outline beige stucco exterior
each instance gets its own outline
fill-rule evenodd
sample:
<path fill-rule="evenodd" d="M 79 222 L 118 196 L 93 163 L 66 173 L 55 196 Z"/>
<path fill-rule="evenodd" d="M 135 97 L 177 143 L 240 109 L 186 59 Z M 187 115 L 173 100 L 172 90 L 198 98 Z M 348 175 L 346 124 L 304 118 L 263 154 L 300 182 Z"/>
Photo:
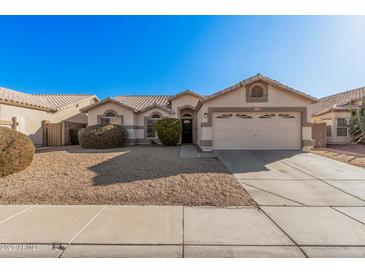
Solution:
<path fill-rule="evenodd" d="M 115 100 L 107 99 L 87 108 L 88 116 L 88 125 L 98 124 L 98 117 L 101 117 L 111 110 L 115 111 L 118 117 L 122 117 L 122 120 L 114 120 L 114 122 L 124 125 L 129 131 L 128 143 L 135 144 L 149 144 L 155 138 L 147 138 L 146 133 L 146 121 L 154 114 L 158 114 L 162 117 L 168 117 L 182 119 L 184 114 L 191 114 L 193 133 L 192 141 L 196 144 L 204 151 L 209 151 L 213 149 L 214 131 L 213 118 L 213 113 L 222 112 L 242 112 L 253 111 L 257 112 L 294 113 L 297 118 L 298 126 L 291 127 L 296 131 L 290 136 L 297 136 L 295 142 L 295 148 L 300 148 L 304 146 L 310 146 L 313 144 L 311 127 L 311 116 L 307 108 L 313 103 L 313 99 L 284 88 L 267 83 L 265 93 L 265 101 L 248 101 L 247 96 L 247 90 L 245 84 L 222 93 L 218 96 L 208 97 L 203 97 L 191 92 L 185 92 L 170 98 L 169 102 L 168 109 L 156 107 L 143 112 L 131 109 Z M 242 127 L 242 131 L 246 131 L 251 129 Z M 251 82 L 250 85 L 256 82 Z"/>
<path fill-rule="evenodd" d="M 94 99 L 91 99 L 71 106 L 62 110 L 56 111 L 58 112 L 53 112 L 26 107 L 0 103 L 0 120 L 8 121 L 15 117 L 18 123 L 17 130 L 29 136 L 35 145 L 42 145 L 42 140 L 43 136 L 41 124 L 43 120 L 46 120 L 55 123 L 60 122 L 65 120 L 74 122 L 87 123 L 87 115 L 80 112 L 80 109 L 95 102 Z"/>
<path fill-rule="evenodd" d="M 280 88 L 269 85 L 268 88 L 268 102 L 246 102 L 246 87 L 243 86 L 209 100 L 203 104 L 197 113 L 198 124 L 202 124 L 204 126 L 197 128 L 197 140 L 203 150 L 208 151 L 212 149 L 213 131 L 212 115 L 209 114 L 215 109 L 220 112 L 224 109 L 225 112 L 234 111 L 232 112 L 261 111 L 265 111 L 265 108 L 269 108 L 272 111 L 282 111 L 286 109 L 289 111 L 295 111 L 295 109 L 302 111 L 300 115 L 306 115 L 302 119 L 301 131 L 303 144 L 312 144 L 310 117 L 307 108 L 312 102 L 309 100 Z"/>
<path fill-rule="evenodd" d="M 120 120 L 116 119 L 112 123 L 120 124 L 126 127 L 128 131 L 128 138 L 127 142 L 130 144 L 148 144 L 152 141 L 159 141 L 155 138 L 148 138 L 146 134 L 146 119 L 150 118 L 154 114 L 158 114 L 162 118 L 166 117 L 177 118 L 179 117 L 179 112 L 181 107 L 185 108 L 185 106 L 193 106 L 195 107 L 199 100 L 195 97 L 190 95 L 185 95 L 175 99 L 171 102 L 172 110 L 170 111 L 157 107 L 149 109 L 149 110 L 137 113 L 118 104 L 111 102 L 99 105 L 93 108 L 88 111 L 88 125 L 94 125 L 98 123 L 98 117 L 105 115 L 109 111 L 115 111 L 118 115 L 124 117 Z"/>
<path fill-rule="evenodd" d="M 188 94 L 187 95 L 183 95 L 171 101 L 171 105 L 172 113 L 173 111 L 172 117 L 177 118 L 179 118 L 179 111 L 180 109 L 192 107 L 194 110 L 197 105 L 199 101 L 199 98 Z"/>

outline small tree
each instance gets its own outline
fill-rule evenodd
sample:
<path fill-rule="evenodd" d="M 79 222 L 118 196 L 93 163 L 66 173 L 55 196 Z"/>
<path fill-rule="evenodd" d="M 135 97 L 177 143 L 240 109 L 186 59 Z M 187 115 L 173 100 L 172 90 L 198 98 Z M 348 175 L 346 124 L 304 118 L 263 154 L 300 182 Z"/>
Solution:
<path fill-rule="evenodd" d="M 353 107 L 353 104 L 350 105 L 351 119 L 350 117 L 349 124 L 349 131 L 353 141 L 356 144 L 365 144 L 365 96 L 360 107 Z"/>
<path fill-rule="evenodd" d="M 179 120 L 178 119 L 170 118 L 163 118 L 165 119 L 158 120 L 155 125 L 155 128 L 159 139 L 163 145 L 170 146 L 175 146 L 179 143 L 181 132 L 181 125 Z"/>

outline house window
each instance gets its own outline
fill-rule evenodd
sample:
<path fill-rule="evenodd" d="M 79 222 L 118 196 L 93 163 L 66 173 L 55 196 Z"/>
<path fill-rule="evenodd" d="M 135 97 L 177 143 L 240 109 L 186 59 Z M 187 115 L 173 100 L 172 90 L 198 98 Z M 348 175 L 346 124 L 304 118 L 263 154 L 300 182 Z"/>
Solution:
<path fill-rule="evenodd" d="M 269 119 L 275 117 L 275 114 L 265 114 L 261 116 L 258 117 L 261 119 Z"/>
<path fill-rule="evenodd" d="M 327 137 L 331 137 L 332 135 L 332 126 L 331 125 L 327 125 L 326 128 L 326 135 Z"/>
<path fill-rule="evenodd" d="M 278 116 L 281 118 L 286 119 L 290 119 L 295 118 L 295 116 L 288 114 L 279 114 Z"/>
<path fill-rule="evenodd" d="M 337 136 L 342 136 L 346 137 L 347 135 L 347 123 L 346 118 L 337 118 Z"/>
<path fill-rule="evenodd" d="M 109 112 L 105 114 L 103 118 L 102 116 L 100 119 L 101 124 L 111 124 L 115 119 L 115 114 L 111 112 Z"/>
<path fill-rule="evenodd" d="M 251 97 L 263 97 L 263 92 L 264 92 L 262 87 L 258 85 L 254 86 L 251 90 Z"/>
<path fill-rule="evenodd" d="M 154 114 L 149 118 L 147 120 L 146 128 L 147 134 L 147 138 L 156 138 L 157 136 L 156 137 L 155 125 L 156 121 L 160 119 L 161 118 L 160 115 L 156 114 Z"/>
<path fill-rule="evenodd" d="M 227 119 L 232 117 L 232 114 L 223 114 L 216 117 L 218 119 Z"/>
<path fill-rule="evenodd" d="M 244 114 L 236 114 L 236 118 L 237 117 L 240 119 L 252 119 L 252 116 Z"/>

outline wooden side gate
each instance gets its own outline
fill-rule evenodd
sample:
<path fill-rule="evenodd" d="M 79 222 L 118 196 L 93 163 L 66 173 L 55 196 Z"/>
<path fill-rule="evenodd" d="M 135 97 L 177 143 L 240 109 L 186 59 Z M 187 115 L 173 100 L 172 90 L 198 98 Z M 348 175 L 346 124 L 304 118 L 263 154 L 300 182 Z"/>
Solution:
<path fill-rule="evenodd" d="M 64 133 L 63 130 L 62 123 L 51 123 L 47 121 L 43 121 L 42 123 L 43 133 L 43 146 L 60 146 L 64 145 L 63 138 Z"/>
<path fill-rule="evenodd" d="M 312 127 L 312 138 L 315 142 L 315 147 L 325 147 L 327 146 L 326 133 L 326 123 L 314 123 Z"/>
<path fill-rule="evenodd" d="M 64 121 L 57 123 L 51 123 L 48 121 L 43 120 L 45 121 L 42 121 L 43 139 L 43 146 L 61 146 L 68 145 L 72 144 L 72 142 L 70 134 L 70 130 L 72 129 L 77 130 L 86 126 L 86 124 L 82 123 L 78 123 L 74 122 Z"/>

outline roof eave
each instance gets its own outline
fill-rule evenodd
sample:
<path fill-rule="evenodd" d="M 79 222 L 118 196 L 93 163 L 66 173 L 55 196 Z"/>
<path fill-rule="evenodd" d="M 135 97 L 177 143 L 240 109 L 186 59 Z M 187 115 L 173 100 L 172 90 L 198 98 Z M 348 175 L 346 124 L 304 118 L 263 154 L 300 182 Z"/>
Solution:
<path fill-rule="evenodd" d="M 186 90 L 184 91 L 179 93 L 173 96 L 168 99 L 168 102 L 170 102 L 182 96 L 186 95 L 190 95 L 195 97 L 201 99 L 204 97 L 195 92 L 190 90 Z"/>
<path fill-rule="evenodd" d="M 204 103 L 218 97 L 219 96 L 226 94 L 231 91 L 241 87 L 246 86 L 256 81 L 260 80 L 268 83 L 272 85 L 289 91 L 308 100 L 312 103 L 318 102 L 318 99 L 309 95 L 305 93 L 292 88 L 272 79 L 261 74 L 256 75 L 248 78 L 236 84 L 235 84 L 204 98 L 203 103 Z"/>
<path fill-rule="evenodd" d="M 80 112 L 86 113 L 90 110 L 94 108 L 104 104 L 107 103 L 114 103 L 134 112 L 138 111 L 110 97 L 107 97 L 107 98 L 94 103 L 90 105 L 80 109 Z"/>
<path fill-rule="evenodd" d="M 150 110 L 155 108 L 160 109 L 171 114 L 172 112 L 172 110 L 163 106 L 157 104 L 153 104 L 153 105 L 148 106 L 136 112 L 139 113 L 143 113 Z"/>
<path fill-rule="evenodd" d="M 335 108 L 332 108 L 325 110 L 312 115 L 312 117 L 318 117 L 328 113 L 335 112 L 350 112 L 350 110 L 349 109 L 345 109 L 341 108 L 342 109 Z"/>
<path fill-rule="evenodd" d="M 23 103 L 11 100 L 8 100 L 0 98 L 0 103 L 9 105 L 21 107 L 38 110 L 50 112 L 57 112 L 57 109 L 53 108 L 51 108 L 35 105 Z"/>

